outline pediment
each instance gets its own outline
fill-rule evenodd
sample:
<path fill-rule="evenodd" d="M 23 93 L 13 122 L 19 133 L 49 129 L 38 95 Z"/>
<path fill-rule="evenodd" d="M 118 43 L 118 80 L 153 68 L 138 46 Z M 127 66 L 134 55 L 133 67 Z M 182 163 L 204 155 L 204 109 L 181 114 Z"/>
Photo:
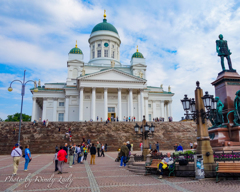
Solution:
<path fill-rule="evenodd" d="M 92 80 L 99 81 L 116 81 L 137 82 L 146 82 L 146 80 L 130 74 L 124 72 L 119 70 L 114 69 L 110 69 L 108 70 L 100 71 L 96 73 L 91 74 L 78 78 L 81 80 L 89 80 L 94 81 Z"/>

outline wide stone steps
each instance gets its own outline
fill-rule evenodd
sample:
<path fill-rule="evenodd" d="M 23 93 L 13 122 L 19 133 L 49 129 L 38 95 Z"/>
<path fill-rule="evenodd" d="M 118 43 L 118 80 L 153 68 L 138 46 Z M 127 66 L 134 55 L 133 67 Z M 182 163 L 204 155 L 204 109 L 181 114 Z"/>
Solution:
<path fill-rule="evenodd" d="M 133 164 L 128 166 L 128 170 L 135 173 L 135 174 L 140 175 L 144 175 L 146 171 L 145 168 L 145 162 L 134 162 Z"/>

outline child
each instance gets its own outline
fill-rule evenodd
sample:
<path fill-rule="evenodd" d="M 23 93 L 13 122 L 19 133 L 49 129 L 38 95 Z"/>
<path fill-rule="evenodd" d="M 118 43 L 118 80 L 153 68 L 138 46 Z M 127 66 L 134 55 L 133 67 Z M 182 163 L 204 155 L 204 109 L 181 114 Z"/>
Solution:
<path fill-rule="evenodd" d="M 58 157 L 57 159 L 58 151 L 60 150 L 56 149 L 56 152 L 53 159 L 53 164 L 55 159 L 55 172 L 58 171 L 58 165 L 57 167 L 58 163 Z"/>

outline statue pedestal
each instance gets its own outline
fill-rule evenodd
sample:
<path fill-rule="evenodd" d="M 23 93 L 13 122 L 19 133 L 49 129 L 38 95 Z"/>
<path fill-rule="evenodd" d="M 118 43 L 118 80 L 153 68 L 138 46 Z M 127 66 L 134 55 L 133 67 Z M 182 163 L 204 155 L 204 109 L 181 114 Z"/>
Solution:
<path fill-rule="evenodd" d="M 223 71 L 219 73 L 217 79 L 213 82 L 212 83 L 213 86 L 215 86 L 215 95 L 216 97 L 217 95 L 224 105 L 223 111 L 224 121 L 225 122 L 227 123 L 228 122 L 226 116 L 229 111 L 234 110 L 234 105 L 233 107 L 234 100 L 236 95 L 235 94 L 239 89 L 240 91 L 240 76 L 237 72 Z M 229 116 L 229 119 L 232 124 L 233 121 L 233 114 L 232 112 Z"/>
<path fill-rule="evenodd" d="M 217 128 L 209 129 L 208 132 L 209 132 L 209 136 L 211 140 L 210 141 L 211 146 L 214 147 L 220 147 L 224 146 L 225 142 L 226 141 L 230 141 L 229 135 L 229 131 L 228 128 L 219 127 Z"/>

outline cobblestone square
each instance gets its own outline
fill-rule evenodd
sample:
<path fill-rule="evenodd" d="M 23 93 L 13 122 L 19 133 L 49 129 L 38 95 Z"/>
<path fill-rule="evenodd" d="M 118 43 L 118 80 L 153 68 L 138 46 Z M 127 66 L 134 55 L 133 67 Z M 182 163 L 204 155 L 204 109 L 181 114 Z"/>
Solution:
<path fill-rule="evenodd" d="M 191 192 L 189 191 L 197 192 L 214 191 L 218 192 L 233 191 L 240 191 L 240 180 L 222 180 L 218 183 L 215 183 L 215 178 L 206 179 L 198 181 L 191 177 L 165 177 L 161 180 L 159 180 L 157 175 L 151 175 L 145 176 L 141 175 L 137 175 L 129 171 L 125 168 L 119 168 L 119 163 L 114 161 L 117 154 L 117 152 L 107 152 L 105 157 L 96 157 L 96 165 L 90 165 L 90 158 L 83 164 L 76 164 L 70 169 L 67 163 L 64 165 L 63 174 L 60 175 L 54 172 L 53 154 L 34 154 L 32 162 L 29 165 L 27 173 L 23 171 L 24 165 L 24 159 L 22 158 L 20 162 L 17 176 L 11 177 L 13 169 L 12 160 L 11 156 L 0 156 L 0 191 L 67 191 L 98 192 L 96 191 L 107 192 L 151 192 L 164 191 L 169 192 L 182 191 Z"/>

